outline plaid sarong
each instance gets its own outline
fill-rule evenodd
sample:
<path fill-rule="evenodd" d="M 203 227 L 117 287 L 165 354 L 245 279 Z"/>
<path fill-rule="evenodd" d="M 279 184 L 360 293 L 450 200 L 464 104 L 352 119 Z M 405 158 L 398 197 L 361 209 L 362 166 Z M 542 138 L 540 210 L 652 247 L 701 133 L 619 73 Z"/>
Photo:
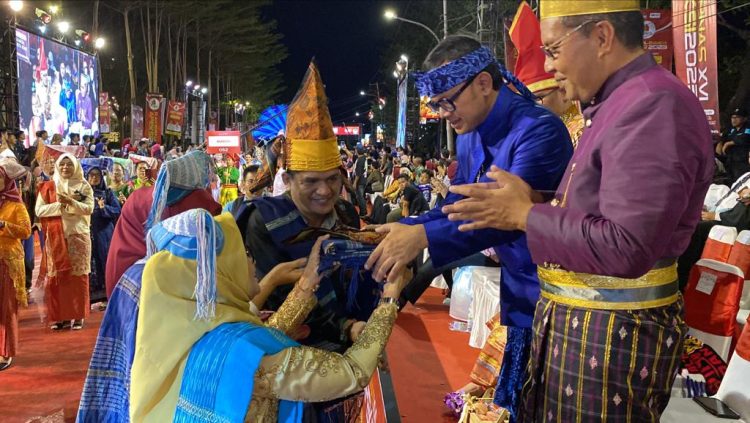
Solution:
<path fill-rule="evenodd" d="M 671 387 L 679 365 L 679 358 L 687 328 L 683 320 L 683 302 L 681 298 L 670 305 L 647 309 L 614 311 L 571 307 L 543 298 L 537 304 L 533 326 L 534 334 L 527 379 L 522 392 L 523 403 L 519 415 L 518 422 L 657 422 L 669 399 Z"/>

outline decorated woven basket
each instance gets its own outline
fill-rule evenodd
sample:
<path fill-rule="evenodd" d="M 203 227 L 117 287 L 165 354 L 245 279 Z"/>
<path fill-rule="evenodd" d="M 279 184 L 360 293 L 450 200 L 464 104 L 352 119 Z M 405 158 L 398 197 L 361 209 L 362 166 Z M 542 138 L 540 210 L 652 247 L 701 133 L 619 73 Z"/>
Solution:
<path fill-rule="evenodd" d="M 507 410 L 498 406 L 493 403 L 494 389 L 488 389 L 481 397 L 473 396 L 469 394 L 464 394 L 464 399 L 465 403 L 458 423 L 507 423 L 509 419 L 509 414 Z"/>

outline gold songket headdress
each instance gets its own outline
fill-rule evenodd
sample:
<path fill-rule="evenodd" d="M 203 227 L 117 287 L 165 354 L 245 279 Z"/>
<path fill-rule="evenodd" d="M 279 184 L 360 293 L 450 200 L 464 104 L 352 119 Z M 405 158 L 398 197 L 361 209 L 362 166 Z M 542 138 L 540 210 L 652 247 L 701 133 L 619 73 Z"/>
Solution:
<path fill-rule="evenodd" d="M 640 5 L 638 0 L 540 0 L 540 19 L 571 16 L 631 11 L 640 11 Z"/>
<path fill-rule="evenodd" d="M 288 109 L 286 129 L 286 166 L 288 171 L 327 171 L 335 169 L 341 166 L 341 160 L 337 140 L 335 136 L 322 80 L 315 63 L 311 62 L 300 88 Z"/>

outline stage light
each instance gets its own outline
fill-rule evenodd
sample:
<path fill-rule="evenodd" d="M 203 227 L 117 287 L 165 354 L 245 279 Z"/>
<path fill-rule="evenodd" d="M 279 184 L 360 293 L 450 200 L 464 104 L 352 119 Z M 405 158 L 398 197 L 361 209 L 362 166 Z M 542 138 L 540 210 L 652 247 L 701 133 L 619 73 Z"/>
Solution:
<path fill-rule="evenodd" d="M 101 37 L 97 37 L 94 43 L 94 45 L 96 49 L 100 49 L 103 48 L 106 43 L 105 39 Z"/>
<path fill-rule="evenodd" d="M 58 23 L 58 28 L 61 33 L 63 33 L 63 34 L 68 32 L 70 28 L 70 26 L 69 22 L 65 21 L 62 21 Z"/>
<path fill-rule="evenodd" d="M 366 94 L 365 91 L 361 90 L 359 94 L 362 96 L 364 96 Z"/>
<path fill-rule="evenodd" d="M 185 85 L 185 86 L 189 88 L 190 87 L 192 86 L 193 82 L 190 80 L 188 80 Z"/>
<path fill-rule="evenodd" d="M 397 17 L 396 13 L 392 10 L 386 10 L 384 14 L 384 17 L 387 19 L 391 20 L 396 18 Z"/>
<path fill-rule="evenodd" d="M 55 14 L 59 11 L 59 7 L 56 5 L 50 5 L 49 8 L 50 13 Z"/>
<path fill-rule="evenodd" d="M 204 94 L 206 94 L 208 90 L 206 87 L 202 87 L 204 88 L 201 88 L 201 92 Z"/>
<path fill-rule="evenodd" d="M 355 112 L 355 116 L 359 117 L 360 115 L 360 113 L 359 112 Z"/>
<path fill-rule="evenodd" d="M 88 43 L 90 39 L 90 34 L 84 30 L 78 29 L 75 32 L 76 36 L 77 34 L 83 42 Z"/>
<path fill-rule="evenodd" d="M 52 18 L 50 14 L 43 10 L 38 8 L 35 9 L 35 14 L 43 24 L 48 24 L 50 23 Z"/>
<path fill-rule="evenodd" d="M 23 1 L 17 0 L 13 0 L 8 2 L 9 7 L 15 12 L 18 12 L 22 10 L 24 5 Z"/>

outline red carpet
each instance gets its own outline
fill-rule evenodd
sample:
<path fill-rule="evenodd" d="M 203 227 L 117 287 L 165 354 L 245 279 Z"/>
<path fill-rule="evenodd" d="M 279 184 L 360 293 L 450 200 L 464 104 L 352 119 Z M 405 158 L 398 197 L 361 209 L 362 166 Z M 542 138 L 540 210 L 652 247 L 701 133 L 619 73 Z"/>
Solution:
<path fill-rule="evenodd" d="M 0 373 L 0 421 L 6 423 L 25 422 L 31 419 L 62 412 L 65 422 L 74 422 L 83 383 L 100 322 L 103 316 L 102 312 L 91 312 L 90 318 L 85 321 L 84 329 L 80 331 L 65 330 L 54 332 L 42 326 L 35 306 L 31 305 L 28 309 L 21 310 L 19 314 L 20 343 L 18 356 L 14 359 L 12 367 Z"/>
<path fill-rule="evenodd" d="M 54 332 L 41 326 L 35 305 L 19 312 L 20 350 L 11 368 L 0 373 L 0 423 L 41 422 L 41 418 L 52 416 L 44 422 L 74 422 L 85 374 L 103 313 L 93 311 L 82 331 L 65 330 Z M 399 317 L 387 349 L 388 358 L 400 415 L 403 422 L 456 422 L 455 418 L 446 413 L 442 400 L 445 393 L 458 389 L 468 382 L 468 375 L 479 351 L 468 347 L 469 333 L 452 332 L 448 328 L 450 320 L 447 306 L 442 305 L 442 296 L 439 289 L 429 288 L 417 306 L 407 306 Z"/>
<path fill-rule="evenodd" d="M 387 353 L 400 415 L 403 422 L 423 423 L 453 422 L 457 420 L 449 413 L 443 403 L 443 398 L 446 393 L 459 389 L 469 382 L 469 375 L 479 351 L 468 346 L 469 334 L 450 331 L 448 327 L 451 319 L 448 314 L 448 306 L 442 305 L 443 297 L 439 289 L 429 287 L 416 306 L 408 305 L 400 314 L 387 347 Z"/>

